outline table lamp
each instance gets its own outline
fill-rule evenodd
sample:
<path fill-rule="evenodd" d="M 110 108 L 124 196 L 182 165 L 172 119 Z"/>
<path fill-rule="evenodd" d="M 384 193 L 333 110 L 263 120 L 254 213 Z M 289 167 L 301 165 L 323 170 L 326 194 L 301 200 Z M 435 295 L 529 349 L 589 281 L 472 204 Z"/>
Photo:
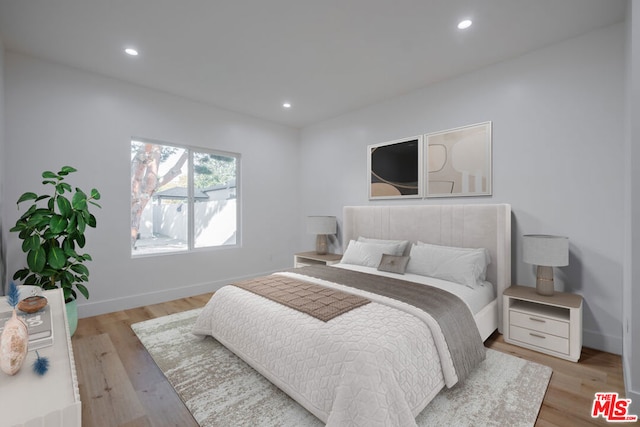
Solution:
<path fill-rule="evenodd" d="M 323 255 L 328 252 L 328 243 L 327 234 L 335 234 L 337 230 L 336 216 L 307 216 L 307 231 L 308 233 L 317 235 L 316 242 L 316 254 Z"/>
<path fill-rule="evenodd" d="M 536 290 L 538 294 L 543 295 L 550 296 L 554 294 L 554 278 L 553 267 L 567 266 L 569 262 L 569 241 L 567 237 L 547 235 L 523 235 L 523 261 L 530 264 L 537 265 L 536 284 Z"/>

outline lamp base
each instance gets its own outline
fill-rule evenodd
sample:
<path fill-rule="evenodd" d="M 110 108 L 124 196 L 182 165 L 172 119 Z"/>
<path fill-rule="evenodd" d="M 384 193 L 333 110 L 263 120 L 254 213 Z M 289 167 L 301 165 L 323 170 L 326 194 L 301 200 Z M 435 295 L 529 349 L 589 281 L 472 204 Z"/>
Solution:
<path fill-rule="evenodd" d="M 541 295 L 548 296 L 554 296 L 554 288 L 553 267 L 545 266 L 537 266 L 536 285 L 536 292 Z"/>
<path fill-rule="evenodd" d="M 318 234 L 316 240 L 316 253 L 319 255 L 324 255 L 328 253 L 328 239 L 326 234 Z"/>

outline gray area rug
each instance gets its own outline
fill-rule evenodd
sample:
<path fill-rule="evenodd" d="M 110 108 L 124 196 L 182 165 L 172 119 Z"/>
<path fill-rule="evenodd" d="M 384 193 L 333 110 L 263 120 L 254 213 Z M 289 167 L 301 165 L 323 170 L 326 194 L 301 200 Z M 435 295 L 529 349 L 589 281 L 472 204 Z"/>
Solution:
<path fill-rule="evenodd" d="M 223 426 L 322 426 L 323 423 L 211 337 L 201 340 L 190 333 L 200 308 L 135 324 L 131 327 L 195 418 L 202 427 Z M 468 426 L 534 426 L 552 372 L 551 368 L 489 349 L 486 360 L 462 385 L 443 390 L 416 418 L 418 426 L 440 426 L 445 425 Z"/>

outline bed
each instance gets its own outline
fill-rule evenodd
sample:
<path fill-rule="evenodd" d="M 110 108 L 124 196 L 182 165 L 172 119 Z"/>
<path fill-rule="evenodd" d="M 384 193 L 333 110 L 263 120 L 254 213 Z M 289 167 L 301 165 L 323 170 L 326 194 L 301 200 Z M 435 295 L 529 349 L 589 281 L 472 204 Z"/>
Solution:
<path fill-rule="evenodd" d="M 510 284 L 510 206 L 503 204 L 478 205 L 365 206 L 344 208 L 342 226 L 345 254 L 341 263 L 331 267 L 304 267 L 224 287 L 215 293 L 200 315 L 193 330 L 196 335 L 211 335 L 321 420 L 328 425 L 415 425 L 415 418 L 443 387 L 451 387 L 463 380 L 484 356 L 483 341 L 500 326 L 502 293 Z M 451 276 L 427 277 L 423 273 L 437 267 L 438 255 L 454 249 L 461 253 L 486 254 L 486 269 L 468 286 L 450 280 Z M 311 309 L 320 313 L 304 312 L 289 305 L 295 294 L 315 297 Z M 371 255 L 373 249 L 384 252 L 383 260 L 391 261 L 392 267 L 379 272 L 382 266 L 360 261 Z M 393 262 L 405 260 L 410 255 L 404 274 L 396 274 Z M 314 316 L 337 308 L 338 314 L 326 321 Z M 406 241 L 412 244 L 398 247 L 396 253 L 388 253 L 395 243 Z M 334 298 L 328 306 L 315 303 Z"/>

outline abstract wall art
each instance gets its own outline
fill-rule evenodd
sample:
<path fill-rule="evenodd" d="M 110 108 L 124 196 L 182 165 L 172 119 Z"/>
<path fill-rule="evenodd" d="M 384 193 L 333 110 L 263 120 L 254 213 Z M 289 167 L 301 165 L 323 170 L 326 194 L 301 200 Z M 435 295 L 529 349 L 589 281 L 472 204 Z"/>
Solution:
<path fill-rule="evenodd" d="M 368 146 L 369 199 L 412 198 L 422 198 L 424 177 L 423 168 L 423 135 L 412 137 Z"/>
<path fill-rule="evenodd" d="M 492 195 L 492 122 L 485 122 L 425 135 L 426 146 L 425 159 L 426 166 L 425 171 L 425 197 L 448 197 Z"/>

